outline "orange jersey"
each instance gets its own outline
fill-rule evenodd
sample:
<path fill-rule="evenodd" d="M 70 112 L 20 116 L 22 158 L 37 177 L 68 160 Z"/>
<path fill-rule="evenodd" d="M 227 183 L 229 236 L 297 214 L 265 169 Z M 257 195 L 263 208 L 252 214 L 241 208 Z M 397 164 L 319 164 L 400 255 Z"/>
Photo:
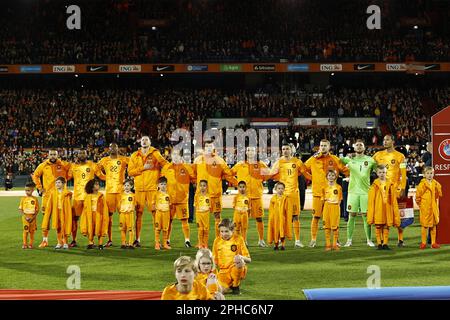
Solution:
<path fill-rule="evenodd" d="M 136 191 L 156 191 L 161 169 L 169 162 L 165 159 L 164 159 L 158 150 L 152 147 L 150 147 L 148 152 L 144 155 L 140 149 L 131 155 L 128 170 L 128 174 L 134 177 L 134 186 Z M 144 170 L 144 164 L 152 164 L 152 169 Z"/>
<path fill-rule="evenodd" d="M 170 210 L 170 205 L 171 203 L 169 194 L 161 191 L 158 191 L 155 196 L 155 202 L 156 210 L 157 210 L 161 212 L 169 212 Z"/>
<path fill-rule="evenodd" d="M 249 199 L 246 195 L 238 194 L 233 198 L 233 207 L 236 213 L 237 212 L 243 214 L 248 214 L 250 208 L 249 205 Z"/>
<path fill-rule="evenodd" d="M 220 269 L 228 269 L 234 265 L 234 257 L 237 255 L 241 255 L 250 259 L 250 255 L 243 238 L 235 232 L 229 240 L 225 240 L 218 236 L 214 241 L 213 248 L 213 255 L 215 263 Z"/>
<path fill-rule="evenodd" d="M 196 280 L 194 280 L 192 289 L 189 293 L 185 294 L 178 291 L 175 284 L 170 285 L 165 288 L 161 296 L 161 300 L 213 300 L 213 297 L 204 284 Z"/>
<path fill-rule="evenodd" d="M 215 270 L 211 270 L 210 273 L 206 273 L 198 272 L 198 273 L 195 278 L 196 281 L 198 281 L 206 286 L 211 293 L 214 293 L 218 291 L 218 273 L 217 269 L 213 269 Z M 207 285 L 208 278 L 210 274 L 214 274 L 216 277 L 217 281 L 215 284 L 211 284 Z"/>
<path fill-rule="evenodd" d="M 135 199 L 135 195 L 132 193 L 125 193 L 125 192 L 121 194 L 121 198 L 119 206 L 119 212 L 121 213 L 125 213 L 134 212 L 136 204 Z"/>
<path fill-rule="evenodd" d="M 47 191 L 52 190 L 55 186 L 55 182 L 56 178 L 60 177 L 68 178 L 68 172 L 70 167 L 70 163 L 61 160 L 57 160 L 54 164 L 49 161 L 51 160 L 46 160 L 38 166 L 32 175 L 32 179 L 38 189 L 42 189 L 42 187 Z M 43 185 L 41 182 L 41 176 L 43 181 Z"/>
<path fill-rule="evenodd" d="M 312 176 L 312 188 L 313 196 L 322 196 L 322 189 L 326 187 L 328 183 L 326 179 L 326 175 L 329 170 L 334 170 L 337 174 L 344 173 L 347 177 L 349 174 L 349 169 L 341 162 L 339 158 L 334 155 L 329 154 L 325 155 L 318 153 L 319 154 L 310 157 L 305 163 L 305 165 L 308 171 Z"/>
<path fill-rule="evenodd" d="M 385 165 L 387 169 L 387 179 L 392 181 L 397 188 L 399 185 L 401 189 L 405 189 L 406 185 L 406 167 L 405 156 L 401 153 L 395 150 L 393 152 L 389 152 L 386 150 L 376 152 L 373 156 L 373 158 L 377 163 L 379 165 Z"/>
<path fill-rule="evenodd" d="M 191 179 L 194 179 L 194 173 L 192 167 L 188 164 L 179 164 L 169 163 L 164 166 L 161 172 L 161 176 L 167 177 L 168 182 L 167 186 L 168 192 L 174 204 L 180 204 L 188 202 L 189 194 L 189 186 Z"/>
<path fill-rule="evenodd" d="M 196 212 L 211 212 L 211 201 L 209 195 L 203 195 L 200 193 L 196 193 L 194 199 L 194 206 L 196 210 Z"/>
<path fill-rule="evenodd" d="M 342 190 L 341 186 L 335 183 L 334 186 L 327 185 L 327 186 L 323 188 L 323 200 L 331 204 L 339 204 L 342 199 L 343 199 Z"/>
<path fill-rule="evenodd" d="M 97 172 L 97 165 L 93 162 L 87 160 L 85 164 L 79 164 L 71 163 L 69 171 L 68 176 L 69 181 L 73 176 L 74 184 L 74 200 L 84 200 L 86 194 L 84 188 L 88 181 L 94 179 Z"/>
<path fill-rule="evenodd" d="M 298 181 L 298 177 L 306 171 L 305 165 L 300 159 L 293 157 L 288 160 L 282 157 L 277 161 L 276 161 L 271 170 L 271 174 L 277 177 L 273 178 L 285 184 L 285 190 L 284 195 L 290 195 L 299 192 Z"/>
<path fill-rule="evenodd" d="M 197 157 L 194 161 L 193 167 L 196 180 L 197 184 L 199 184 L 200 180 L 204 180 L 208 181 L 208 192 L 211 197 L 220 197 L 222 193 L 222 179 L 228 180 L 231 184 L 236 185 L 237 183 L 230 169 L 222 158 L 216 155 L 212 156 L 206 156 L 202 155 Z"/>
<path fill-rule="evenodd" d="M 233 174 L 237 177 L 236 181 L 244 181 L 246 182 L 248 198 L 253 199 L 257 199 L 262 197 L 263 193 L 263 186 L 262 182 L 269 178 L 269 171 L 267 166 L 264 162 L 260 161 L 253 164 L 246 161 L 245 162 L 241 161 L 234 165 L 231 170 Z"/>
<path fill-rule="evenodd" d="M 23 211 L 24 214 L 30 215 L 34 215 L 38 213 L 39 211 L 39 207 L 38 198 L 33 196 L 25 196 L 23 197 L 22 197 L 19 205 L 19 209 Z"/>
<path fill-rule="evenodd" d="M 99 176 L 101 180 L 106 180 L 106 193 L 122 193 L 123 189 L 123 183 L 125 179 L 125 172 L 129 159 L 123 156 L 119 156 L 115 159 L 113 159 L 109 156 L 101 159 L 98 163 Z M 104 170 L 106 174 L 102 174 Z"/>

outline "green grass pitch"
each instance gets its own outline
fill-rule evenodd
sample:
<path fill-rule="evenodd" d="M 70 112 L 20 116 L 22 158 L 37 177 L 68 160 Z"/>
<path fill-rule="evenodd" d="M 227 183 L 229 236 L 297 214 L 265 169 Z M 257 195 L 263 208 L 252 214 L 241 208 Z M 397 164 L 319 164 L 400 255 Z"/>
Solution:
<path fill-rule="evenodd" d="M 249 242 L 249 249 L 252 259 L 247 277 L 241 286 L 241 296 L 227 295 L 227 299 L 306 299 L 300 290 L 309 288 L 352 287 L 366 287 L 368 265 L 378 265 L 381 270 L 381 286 L 418 286 L 449 285 L 448 260 L 450 246 L 444 246 L 438 250 L 433 249 L 419 250 L 420 227 L 416 216 L 416 222 L 405 230 L 405 248 L 395 247 L 397 234 L 396 230 L 391 229 L 391 241 L 392 251 L 378 251 L 365 245 L 361 218 L 358 218 L 353 241 L 355 246 L 336 252 L 324 252 L 324 230 L 319 230 L 318 247 L 295 249 L 292 241 L 288 242 L 286 252 L 274 252 L 272 248 L 260 248 L 256 246 L 257 240 L 255 221 L 250 219 Z M 153 233 L 151 229 L 151 215 L 145 212 L 143 232 L 141 239 L 144 248 L 133 250 L 120 250 L 120 234 L 118 228 L 118 215 L 114 215 L 114 231 L 113 238 L 115 246 L 101 251 L 97 249 L 87 251 L 85 247 L 87 243 L 85 237 L 79 236 L 81 247 L 57 252 L 53 248 L 56 238 L 55 230 L 51 230 L 49 237 L 51 247 L 41 249 L 37 248 L 41 240 L 40 223 L 42 216 L 40 212 L 34 250 L 21 250 L 22 234 L 20 216 L 17 209 L 20 197 L 1 197 L 0 202 L 0 289 L 66 289 L 67 272 L 68 265 L 79 265 L 81 272 L 81 290 L 147 290 L 162 291 L 167 284 L 174 282 L 173 261 L 180 255 L 195 256 L 196 249 L 184 247 L 180 223 L 176 220 L 172 240 L 172 250 L 157 252 L 153 249 Z M 301 239 L 304 244 L 310 243 L 310 212 L 306 211 L 301 214 Z M 191 224 L 191 242 L 195 245 L 197 237 L 197 229 L 195 224 Z M 346 240 L 346 231 L 345 222 L 341 221 L 341 243 Z M 223 217 L 231 217 L 231 210 L 227 209 L 223 211 Z"/>

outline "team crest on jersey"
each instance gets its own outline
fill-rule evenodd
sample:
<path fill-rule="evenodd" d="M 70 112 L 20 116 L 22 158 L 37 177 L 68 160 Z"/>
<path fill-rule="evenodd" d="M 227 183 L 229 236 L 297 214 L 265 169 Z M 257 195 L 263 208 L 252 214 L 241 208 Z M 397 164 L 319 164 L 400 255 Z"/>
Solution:
<path fill-rule="evenodd" d="M 292 164 L 292 168 L 296 168 L 296 164 Z"/>
<path fill-rule="evenodd" d="M 206 203 L 209 203 L 209 199 L 206 199 Z"/>
<path fill-rule="evenodd" d="M 335 195 L 338 194 L 338 190 L 335 189 L 333 192 Z"/>
<path fill-rule="evenodd" d="M 185 170 L 183 169 L 181 169 L 180 173 L 184 175 L 185 174 Z"/>
<path fill-rule="evenodd" d="M 348 210 L 351 210 L 352 208 L 352 206 L 350 205 L 348 205 Z"/>
<path fill-rule="evenodd" d="M 89 173 L 90 172 L 90 168 L 86 168 L 86 172 Z"/>
<path fill-rule="evenodd" d="M 234 243 L 232 246 L 231 244 L 231 250 L 232 252 L 236 252 L 237 251 L 237 247 Z"/>
<path fill-rule="evenodd" d="M 34 205 L 35 203 L 34 199 L 33 201 L 32 199 L 31 204 Z"/>
<path fill-rule="evenodd" d="M 169 197 L 165 197 L 165 200 L 168 201 L 169 201 Z"/>
<path fill-rule="evenodd" d="M 245 204 L 247 205 L 248 204 L 248 200 L 245 200 L 244 203 Z"/>
<path fill-rule="evenodd" d="M 368 164 L 368 161 L 365 161 L 364 163 L 364 167 L 365 165 L 367 168 Z"/>
<path fill-rule="evenodd" d="M 24 227 L 24 230 L 28 230 L 29 228 L 26 224 Z"/>
<path fill-rule="evenodd" d="M 132 201 L 132 197 L 128 197 L 128 201 Z"/>
<path fill-rule="evenodd" d="M 392 159 L 391 161 L 391 165 L 392 163 L 394 165 L 396 161 L 394 160 L 396 159 Z"/>
<path fill-rule="evenodd" d="M 121 165 L 121 161 L 119 161 L 121 160 L 117 161 L 117 165 Z"/>
<path fill-rule="evenodd" d="M 212 165 L 215 166 L 216 166 L 216 161 L 213 161 Z"/>

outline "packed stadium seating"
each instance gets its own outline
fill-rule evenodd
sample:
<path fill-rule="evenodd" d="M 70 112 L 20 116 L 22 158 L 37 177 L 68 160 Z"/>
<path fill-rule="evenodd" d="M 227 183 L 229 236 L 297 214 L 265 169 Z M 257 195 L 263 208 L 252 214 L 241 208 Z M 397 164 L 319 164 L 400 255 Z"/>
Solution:
<path fill-rule="evenodd" d="M 290 61 L 450 61 L 450 52 L 448 26 L 445 21 L 448 16 L 448 6 L 418 1 L 368 1 L 275 1 L 271 0 L 231 1 L 184 1 L 180 0 L 160 1 L 129 0 L 125 1 L 77 1 L 82 11 L 82 30 L 68 30 L 65 26 L 66 13 L 65 7 L 69 2 L 53 0 L 26 2 L 9 2 L 0 13 L 0 19 L 4 22 L 0 31 L 0 64 L 36 63 L 111 63 L 255 61 L 278 62 L 282 59 Z M 382 4 L 382 29 L 368 32 L 365 21 L 369 17 L 365 9 L 372 4 Z M 349 11 L 355 15 L 353 19 L 341 20 Z M 419 25 L 417 30 L 412 25 Z"/>

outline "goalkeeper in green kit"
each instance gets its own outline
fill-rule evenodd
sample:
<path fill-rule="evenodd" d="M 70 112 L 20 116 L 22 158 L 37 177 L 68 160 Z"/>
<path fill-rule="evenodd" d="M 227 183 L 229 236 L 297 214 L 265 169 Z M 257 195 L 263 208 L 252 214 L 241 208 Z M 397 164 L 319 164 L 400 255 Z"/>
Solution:
<path fill-rule="evenodd" d="M 367 245 L 371 247 L 375 246 L 371 239 L 371 226 L 367 224 L 367 218 L 366 218 L 368 202 L 368 196 L 370 185 L 370 173 L 376 169 L 377 164 L 373 158 L 365 155 L 365 146 L 363 140 L 357 139 L 354 145 L 354 149 L 356 154 L 352 157 L 345 157 L 340 159 L 349 169 L 350 173 L 347 203 L 347 211 L 349 212 L 349 216 L 347 228 L 347 241 L 344 247 L 350 247 L 352 244 L 352 238 L 356 220 L 356 215 L 360 212 L 364 223 L 364 228 L 367 240 Z"/>

